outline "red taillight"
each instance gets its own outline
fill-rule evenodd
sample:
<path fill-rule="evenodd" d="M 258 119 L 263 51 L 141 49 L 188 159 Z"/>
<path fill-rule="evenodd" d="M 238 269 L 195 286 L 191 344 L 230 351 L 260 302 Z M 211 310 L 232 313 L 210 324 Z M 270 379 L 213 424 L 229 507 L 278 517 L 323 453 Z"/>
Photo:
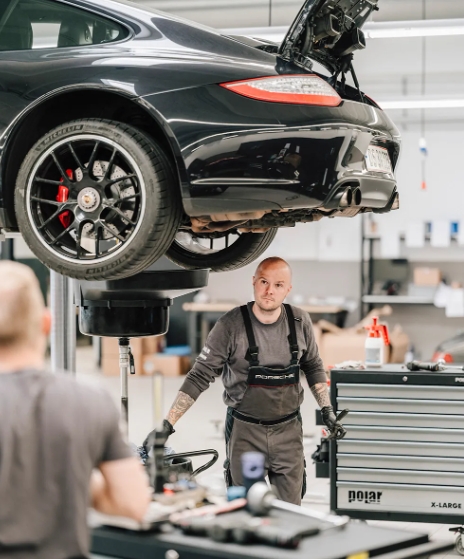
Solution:
<path fill-rule="evenodd" d="M 219 84 L 219 85 L 240 95 L 262 101 L 281 103 L 311 105 L 333 107 L 340 105 L 342 99 L 334 89 L 325 81 L 321 78 L 315 75 L 298 75 L 287 75 L 259 78 L 241 81 L 224 83 Z"/>
<path fill-rule="evenodd" d="M 432 361 L 435 362 L 439 360 L 443 360 L 447 363 L 451 363 L 454 361 L 452 355 L 442 352 L 435 352 L 432 357 Z"/>

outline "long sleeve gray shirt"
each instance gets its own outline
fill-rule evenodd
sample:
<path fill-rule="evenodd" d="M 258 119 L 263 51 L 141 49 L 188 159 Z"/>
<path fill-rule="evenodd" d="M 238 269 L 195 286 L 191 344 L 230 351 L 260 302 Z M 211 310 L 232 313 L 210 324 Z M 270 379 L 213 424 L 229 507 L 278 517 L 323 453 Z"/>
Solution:
<path fill-rule="evenodd" d="M 223 399 L 225 404 L 234 408 L 238 407 L 246 390 L 249 364 L 246 357 L 249 344 L 240 307 L 236 307 L 220 318 L 212 329 L 200 354 L 196 359 L 193 367 L 189 372 L 180 390 L 196 400 L 201 393 L 221 374 L 224 387 Z M 265 324 L 259 321 L 251 310 L 252 303 L 248 304 L 255 338 L 259 351 L 259 359 L 260 365 L 283 368 L 290 364 L 291 356 L 288 338 L 290 333 L 286 311 L 282 305 L 282 314 L 275 323 Z M 292 306 L 295 322 L 299 350 L 300 368 L 306 376 L 309 386 L 328 381 L 318 350 L 309 313 Z M 301 384 L 299 389 L 303 392 Z"/>

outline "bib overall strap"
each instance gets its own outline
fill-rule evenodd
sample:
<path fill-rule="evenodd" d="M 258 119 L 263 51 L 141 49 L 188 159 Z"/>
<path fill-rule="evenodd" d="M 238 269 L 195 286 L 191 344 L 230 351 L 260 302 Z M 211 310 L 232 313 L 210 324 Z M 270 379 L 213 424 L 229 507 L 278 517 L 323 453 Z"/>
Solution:
<path fill-rule="evenodd" d="M 250 366 L 259 366 L 259 361 L 258 357 L 259 349 L 256 343 L 253 331 L 252 324 L 247 304 L 240 307 L 240 308 L 244 322 L 249 345 L 249 349 L 246 358 L 250 362 Z"/>
<path fill-rule="evenodd" d="M 290 349 L 292 357 L 291 365 L 296 364 L 299 362 L 298 358 L 299 349 L 298 347 L 296 331 L 295 324 L 295 319 L 290 305 L 284 304 L 287 315 L 290 333 L 289 337 Z"/>

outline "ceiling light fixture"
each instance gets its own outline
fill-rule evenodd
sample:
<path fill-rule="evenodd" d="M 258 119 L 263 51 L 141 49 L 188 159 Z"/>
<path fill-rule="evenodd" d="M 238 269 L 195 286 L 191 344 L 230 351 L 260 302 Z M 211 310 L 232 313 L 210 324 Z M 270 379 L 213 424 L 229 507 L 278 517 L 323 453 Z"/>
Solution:
<path fill-rule="evenodd" d="M 376 99 L 376 101 L 381 108 L 385 110 L 405 110 L 428 109 L 441 109 L 464 108 L 464 99 L 410 99 L 383 101 Z"/>
<path fill-rule="evenodd" d="M 419 20 L 415 21 L 366 23 L 363 28 L 366 38 L 374 39 L 391 38 L 435 37 L 442 36 L 453 36 L 464 35 L 464 19 L 440 19 L 438 20 Z"/>
<path fill-rule="evenodd" d="M 366 38 L 371 39 L 402 38 L 451 36 L 464 35 L 464 19 L 455 19 L 419 20 L 384 22 L 368 22 L 362 27 Z M 222 29 L 221 32 L 227 35 L 239 35 L 264 39 L 278 43 L 282 42 L 288 30 L 288 27 L 260 27 L 250 28 L 236 28 Z"/>

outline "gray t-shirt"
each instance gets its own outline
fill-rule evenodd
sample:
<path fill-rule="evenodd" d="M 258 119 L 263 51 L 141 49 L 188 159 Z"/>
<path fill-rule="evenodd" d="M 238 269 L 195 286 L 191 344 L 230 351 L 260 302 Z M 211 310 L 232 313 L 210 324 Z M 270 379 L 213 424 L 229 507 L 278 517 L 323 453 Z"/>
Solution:
<path fill-rule="evenodd" d="M 126 458 L 132 455 L 119 430 L 119 414 L 110 396 L 102 389 L 81 384 L 69 377 L 36 370 L 25 370 L 7 374 L 0 374 L 0 556 L 12 559 L 74 559 L 88 557 L 89 539 L 87 524 L 87 508 L 89 504 L 89 486 L 92 469 L 102 462 Z"/>
<path fill-rule="evenodd" d="M 221 317 L 210 332 L 205 344 L 192 369 L 188 374 L 180 390 L 195 399 L 217 378 L 221 374 L 225 390 L 222 397 L 226 405 L 237 408 L 246 390 L 249 364 L 246 355 L 249 344 L 240 307 L 236 307 Z M 259 364 L 267 366 L 286 367 L 290 364 L 291 356 L 288 338 L 290 332 L 286 312 L 284 306 L 278 320 L 271 324 L 264 324 L 257 319 L 251 309 L 253 303 L 248 303 L 256 343 L 259 349 Z M 306 376 L 309 386 L 328 381 L 322 361 L 319 355 L 309 314 L 297 307 L 291 306 L 294 316 L 299 350 L 300 368 Z"/>

